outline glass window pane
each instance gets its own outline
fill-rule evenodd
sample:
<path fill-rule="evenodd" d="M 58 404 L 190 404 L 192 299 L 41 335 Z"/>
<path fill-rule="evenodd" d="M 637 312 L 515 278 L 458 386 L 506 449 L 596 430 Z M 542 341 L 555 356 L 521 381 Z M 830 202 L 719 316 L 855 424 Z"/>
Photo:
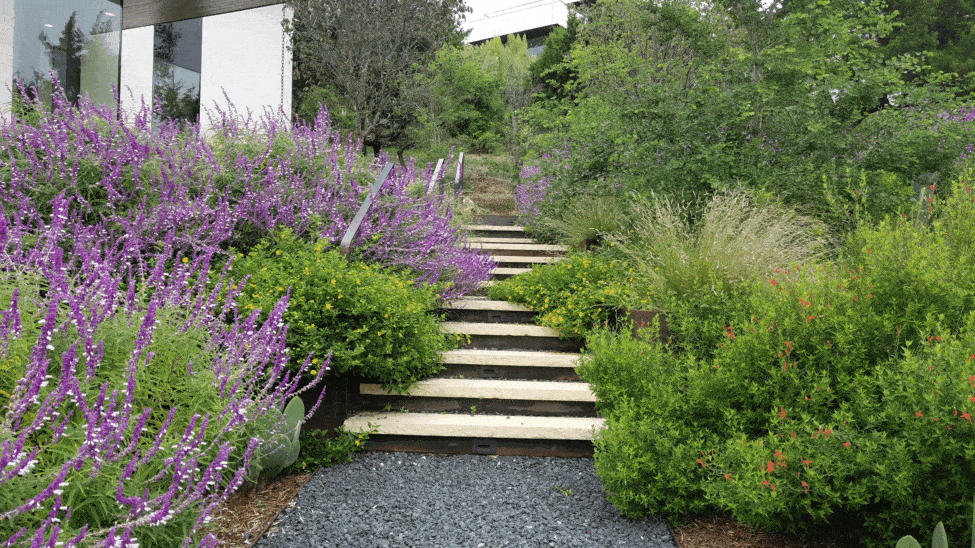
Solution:
<path fill-rule="evenodd" d="M 161 102 L 162 110 L 156 117 L 163 120 L 168 119 L 197 122 L 200 111 L 200 94 L 202 43 L 202 18 L 155 25 L 154 36 L 153 95 Z"/>
<path fill-rule="evenodd" d="M 36 88 L 43 102 L 49 103 L 54 86 L 53 78 L 57 79 L 69 100 L 76 102 L 81 95 L 87 94 L 98 103 L 115 105 L 112 87 L 118 87 L 119 50 L 121 33 L 121 7 L 117 1 L 105 0 L 14 0 L 13 77 L 27 86 Z"/>

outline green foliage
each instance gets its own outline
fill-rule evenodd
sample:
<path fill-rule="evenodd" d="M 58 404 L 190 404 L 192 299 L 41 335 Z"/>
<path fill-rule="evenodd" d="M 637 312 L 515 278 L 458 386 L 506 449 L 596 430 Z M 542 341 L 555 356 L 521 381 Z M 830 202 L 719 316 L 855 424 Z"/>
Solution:
<path fill-rule="evenodd" d="M 630 274 L 621 262 L 598 255 L 586 254 L 573 254 L 553 264 L 535 267 L 531 271 L 503 281 L 491 287 L 489 293 L 491 298 L 525 304 L 538 312 L 536 320 L 539 324 L 557 329 L 565 336 L 585 335 L 595 327 L 609 323 L 615 325 L 617 312 L 624 303 L 635 300 L 626 282 Z M 642 304 L 649 304 L 649 298 L 644 294 Z"/>
<path fill-rule="evenodd" d="M 295 113 L 298 119 L 310 124 L 314 122 L 318 116 L 322 106 L 326 107 L 334 130 L 339 132 L 343 136 L 353 132 L 354 128 L 354 117 L 347 107 L 335 94 L 332 90 L 317 86 L 308 86 L 301 95 Z"/>
<path fill-rule="evenodd" d="M 948 548 L 947 535 L 942 522 L 939 522 L 933 531 L 931 544 L 932 548 Z M 900 539 L 894 548 L 921 548 L 917 540 L 908 535 Z M 975 508 L 973 508 L 973 515 L 971 531 L 971 547 L 975 548 Z"/>
<path fill-rule="evenodd" d="M 474 47 L 446 47 L 437 52 L 426 73 L 418 77 L 418 84 L 428 88 L 421 117 L 423 131 L 418 137 L 418 142 L 427 141 L 433 149 L 439 147 L 441 143 L 456 140 L 475 151 L 492 152 L 501 147 L 504 127 L 504 106 L 502 92 L 503 82 L 497 74 L 488 73 L 474 54 Z"/>
<path fill-rule="evenodd" d="M 826 201 L 864 181 L 869 190 L 871 214 L 878 219 L 904 205 L 913 195 L 912 185 L 921 174 L 938 172 L 947 180 L 963 148 L 972 141 L 972 125 L 947 121 L 942 114 L 956 108 L 959 90 L 948 77 L 933 75 L 930 80 L 904 80 L 920 70 L 923 62 L 917 54 L 886 58 L 881 42 L 893 31 L 895 18 L 878 2 L 791 2 L 759 12 L 759 2 L 724 0 L 712 8 L 683 0 L 656 2 L 610 0 L 588 7 L 573 50 L 557 68 L 574 71 L 573 102 L 548 98 L 535 102 L 529 116 L 538 134 L 531 148 L 536 154 L 566 149 L 566 165 L 547 174 L 555 176 L 545 214 L 556 216 L 580 196 L 632 190 L 687 200 L 738 185 L 773 195 L 788 204 L 831 223 L 837 231 L 855 227 L 829 209 Z"/>
<path fill-rule="evenodd" d="M 674 345 L 633 342 L 628 334 L 597 334 L 588 340 L 588 354 L 578 371 L 593 387 L 608 425 L 597 441 L 597 469 L 614 501 L 626 515 L 655 514 L 678 516 L 711 507 L 732 513 L 742 524 L 801 535 L 826 527 L 860 537 L 865 546 L 882 546 L 904 534 L 925 527 L 932 515 L 942 516 L 949 537 L 957 536 L 971 524 L 970 494 L 975 488 L 969 464 L 975 456 L 975 378 L 971 372 L 975 342 L 975 276 L 971 243 L 975 228 L 975 194 L 968 174 L 930 203 L 930 222 L 918 221 L 906 212 L 874 227 L 861 224 L 838 262 L 776 269 L 737 281 L 740 291 L 690 292 L 666 308 Z M 677 503 L 666 491 L 684 493 Z"/>
<path fill-rule="evenodd" d="M 529 69 L 530 61 L 526 39 L 522 36 L 508 36 L 504 42 L 497 37 L 478 46 L 450 46 L 439 50 L 424 72 L 415 78 L 415 88 L 420 108 L 420 125 L 415 133 L 417 142 L 438 150 L 445 143 L 457 143 L 476 152 L 498 152 L 505 149 L 517 156 L 517 112 L 530 102 L 532 88 L 529 82 Z"/>
<path fill-rule="evenodd" d="M 188 425 L 197 421 L 196 416 L 211 416 L 209 427 L 198 431 L 207 443 L 212 443 L 224 419 L 219 416 L 227 403 L 221 398 L 212 373 L 205 367 L 195 367 L 189 375 L 186 363 L 203 364 L 211 362 L 214 356 L 208 348 L 209 332 L 199 329 L 185 330 L 183 312 L 175 309 L 157 309 L 153 343 L 147 348 L 152 358 L 141 363 L 136 372 L 132 409 L 136 412 L 152 409 L 145 428 L 157 432 L 171 410 L 175 410 L 167 435 L 159 439 L 160 453 L 138 467 L 126 485 L 124 496 L 141 496 L 146 489 L 152 497 L 164 495 L 170 483 L 156 481 L 165 469 L 162 463 L 177 452 Z M 98 474 L 93 473 L 94 462 L 76 470 L 72 469 L 62 483 L 62 502 L 72 508 L 70 528 L 79 529 L 86 526 L 95 531 L 110 527 L 117 521 L 116 491 L 127 462 L 102 465 Z M 101 360 L 94 376 L 78 386 L 82 392 L 92 394 L 101 391 L 123 393 L 128 389 L 128 361 L 142 322 L 141 316 L 130 318 L 120 314 L 101 323 L 92 338 L 103 343 Z M 47 447 L 32 474 L 12 478 L 0 492 L 0 507 L 14 508 L 42 489 L 87 439 L 88 424 L 84 413 L 74 412 L 59 443 Z M 2 299 L 8 299 L 14 286 L 20 288 L 20 311 L 24 331 L 0 362 L 0 402 L 4 402 L 23 375 L 26 361 L 37 337 L 37 322 L 45 316 L 32 303 L 44 283 L 26 274 L 17 274 L 18 282 L 8 278 Z M 135 529 L 141 545 L 160 548 L 180 545 L 200 513 L 191 511 L 177 515 L 165 525 Z M 52 340 L 52 369 L 60 369 L 60 359 L 77 333 L 57 333 Z M 238 448 L 231 460 L 240 461 L 249 436 L 242 432 L 234 439 L 223 438 Z M 28 515 L 0 525 L 0 531 L 9 536 L 27 523 Z M 29 438 L 29 443 L 44 446 L 52 436 L 52 429 L 41 429 Z M 158 440 L 150 436 L 141 452 Z M 208 466 L 212 453 L 199 462 L 201 466 Z M 80 354 L 79 370 L 86 368 L 84 356 Z"/>
<path fill-rule="evenodd" d="M 259 419 L 255 426 L 260 433 L 260 437 L 265 441 L 252 458 L 248 472 L 247 479 L 255 484 L 259 478 L 274 477 L 297 460 L 300 449 L 299 435 L 304 417 L 304 405 L 300 397 L 293 397 L 282 411 L 273 409 Z"/>
<path fill-rule="evenodd" d="M 544 48 L 539 57 L 532 62 L 529 69 L 531 77 L 533 83 L 541 88 L 541 99 L 568 99 L 573 97 L 573 83 L 577 76 L 576 72 L 568 61 L 568 57 L 576 41 L 581 23 L 581 19 L 573 13 L 569 13 L 566 28 L 556 27 L 546 38 Z"/>
<path fill-rule="evenodd" d="M 409 275 L 391 272 L 377 265 L 358 262 L 347 262 L 337 249 L 329 249 L 326 242 L 303 242 L 286 230 L 259 244 L 248 254 L 234 261 L 233 268 L 240 278 L 250 276 L 238 303 L 242 310 L 270 310 L 280 297 L 290 292 L 290 303 L 284 319 L 290 326 L 287 338 L 292 358 L 290 365 L 295 371 L 311 353 L 314 365 L 322 363 L 331 351 L 330 371 L 337 374 L 349 372 L 374 379 L 388 388 L 405 389 L 416 381 L 433 375 L 442 369 L 440 353 L 448 348 L 448 340 L 440 331 L 436 313 L 438 306 L 435 286 L 416 286 Z"/>
<path fill-rule="evenodd" d="M 699 295 L 735 291 L 743 280 L 770 275 L 777 269 L 788 269 L 794 264 L 806 263 L 821 255 L 823 247 L 823 229 L 820 224 L 777 204 L 758 202 L 748 191 L 738 191 L 715 194 L 693 220 L 693 212 L 665 198 L 648 199 L 635 195 L 631 203 L 632 229 L 628 233 L 611 235 L 609 239 L 615 243 L 636 269 L 635 276 L 651 287 L 664 300 L 657 305 L 665 305 L 691 297 L 692 301 Z"/>
<path fill-rule="evenodd" d="M 586 352 L 577 370 L 581 378 L 593 385 L 601 415 L 606 419 L 606 425 L 595 441 L 595 466 L 612 503 L 626 516 L 634 518 L 646 514 L 678 516 L 705 512 L 712 507 L 702 494 L 704 474 L 694 459 L 701 458 L 701 449 L 713 447 L 717 435 L 714 430 L 721 423 L 701 414 L 687 394 L 686 381 L 703 366 L 690 357 L 674 356 L 667 346 L 635 340 L 628 332 L 616 334 L 603 329 L 588 337 Z"/>
<path fill-rule="evenodd" d="M 611 197 L 581 198 L 559 218 L 545 217 L 538 220 L 541 230 L 547 229 L 555 233 L 557 240 L 571 247 L 585 249 L 597 246 L 603 242 L 604 237 L 615 233 L 626 232 L 628 221 L 623 201 Z"/>
<path fill-rule="evenodd" d="M 300 437 L 301 451 L 296 461 L 286 469 L 286 473 L 298 473 L 313 472 L 320 467 L 327 467 L 332 465 L 351 462 L 355 454 L 365 448 L 370 435 L 376 432 L 375 428 L 369 431 L 351 432 L 345 430 L 341 426 L 335 429 L 335 436 L 330 438 L 326 430 L 309 430 L 301 432 Z"/>

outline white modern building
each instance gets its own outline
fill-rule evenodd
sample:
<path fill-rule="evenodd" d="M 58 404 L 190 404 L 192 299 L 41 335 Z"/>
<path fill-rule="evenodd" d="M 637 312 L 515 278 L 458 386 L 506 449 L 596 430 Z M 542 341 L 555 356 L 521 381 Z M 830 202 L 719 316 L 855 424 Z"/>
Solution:
<path fill-rule="evenodd" d="M 282 21 L 288 14 L 281 0 L 0 0 L 0 110 L 8 111 L 14 96 L 11 87 L 16 79 L 36 89 L 41 101 L 50 100 L 55 76 L 71 101 L 86 94 L 97 102 L 114 105 L 113 87 L 119 89 L 122 107 L 129 111 L 157 97 L 162 101 L 164 113 L 169 117 L 193 119 L 205 108 L 228 108 L 228 99 L 239 112 L 263 113 L 266 109 L 291 113 L 292 62 Z"/>
<path fill-rule="evenodd" d="M 566 27 L 568 17 L 569 7 L 574 1 L 560 0 L 467 0 L 473 11 L 466 18 L 464 28 L 470 32 L 465 42 L 477 45 L 495 37 L 505 37 L 509 35 L 524 35 L 527 39 L 530 53 L 537 56 L 541 51 L 546 37 L 556 27 Z"/>

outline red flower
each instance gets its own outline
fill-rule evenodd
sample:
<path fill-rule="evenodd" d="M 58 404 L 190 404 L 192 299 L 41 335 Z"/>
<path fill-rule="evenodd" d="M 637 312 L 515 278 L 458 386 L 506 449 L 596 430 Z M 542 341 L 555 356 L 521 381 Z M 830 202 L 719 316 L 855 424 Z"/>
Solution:
<path fill-rule="evenodd" d="M 850 448 L 851 447 L 851 443 L 848 441 L 843 444 L 843 445 L 848 448 Z"/>
<path fill-rule="evenodd" d="M 725 476 L 725 478 L 729 481 L 731 481 L 731 475 L 730 473 L 726 473 Z"/>
<path fill-rule="evenodd" d="M 964 419 L 970 421 L 968 422 L 973 422 L 971 414 L 964 412 L 963 412 L 961 416 Z"/>
<path fill-rule="evenodd" d="M 779 410 L 778 417 L 781 419 L 785 419 L 787 415 L 787 411 L 783 408 L 785 407 L 780 407 L 780 412 Z"/>
<path fill-rule="evenodd" d="M 918 417 L 923 417 L 923 415 L 921 411 L 920 410 L 915 413 L 915 415 Z"/>
<path fill-rule="evenodd" d="M 768 461 L 766 469 L 766 473 L 772 473 L 775 469 L 775 465 L 772 461 Z"/>

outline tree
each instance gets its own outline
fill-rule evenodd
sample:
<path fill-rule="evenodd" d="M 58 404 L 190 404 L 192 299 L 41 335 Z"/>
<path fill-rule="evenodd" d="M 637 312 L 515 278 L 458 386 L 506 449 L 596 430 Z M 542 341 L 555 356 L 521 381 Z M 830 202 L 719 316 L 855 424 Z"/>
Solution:
<path fill-rule="evenodd" d="M 355 138 L 363 140 L 363 147 L 372 146 L 376 155 L 383 144 L 395 144 L 403 148 L 410 145 L 408 127 L 415 123 L 414 95 L 406 92 L 415 73 L 428 63 L 438 49 L 449 43 L 459 44 L 463 36 L 459 26 L 468 10 L 462 0 L 287 0 L 287 4 L 294 9 L 294 21 L 287 25 L 294 39 L 292 44 L 297 71 L 308 81 L 332 92 L 352 113 Z"/>
<path fill-rule="evenodd" d="M 77 12 L 73 12 L 67 22 L 57 43 L 50 42 L 45 32 L 41 32 L 38 37 L 48 54 L 51 65 L 58 77 L 67 99 L 73 103 L 77 103 L 81 90 L 81 58 L 85 51 L 86 34 L 77 26 Z"/>

